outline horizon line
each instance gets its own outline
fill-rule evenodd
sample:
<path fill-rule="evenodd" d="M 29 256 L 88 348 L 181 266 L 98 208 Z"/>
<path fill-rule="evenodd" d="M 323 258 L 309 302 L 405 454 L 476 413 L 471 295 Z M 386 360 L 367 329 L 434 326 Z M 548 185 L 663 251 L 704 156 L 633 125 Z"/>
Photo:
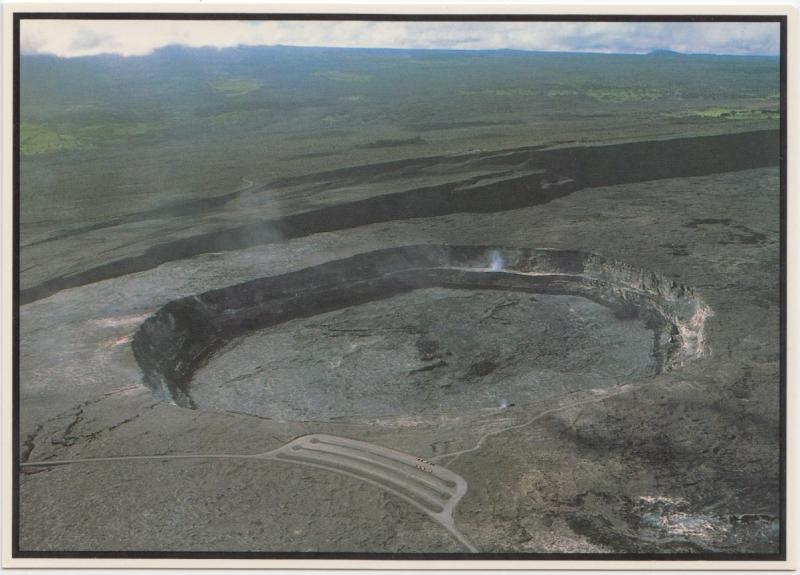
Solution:
<path fill-rule="evenodd" d="M 178 48 L 195 51 L 206 50 L 219 51 L 258 48 L 280 48 L 330 50 L 362 50 L 408 52 L 516 52 L 532 54 L 561 54 L 623 56 L 673 55 L 687 57 L 708 56 L 742 58 L 767 58 L 780 59 L 781 53 L 744 54 L 725 52 L 683 52 L 665 48 L 654 48 L 647 51 L 611 51 L 587 49 L 583 50 L 554 50 L 511 48 L 407 47 L 350 46 L 301 45 L 287 44 L 241 44 L 233 46 L 193 46 L 177 42 L 159 46 L 145 54 L 124 54 L 113 51 L 82 55 L 64 55 L 43 51 L 19 52 L 20 56 L 40 56 L 64 59 L 73 59 L 105 57 L 132 58 L 144 58 L 170 48 Z"/>

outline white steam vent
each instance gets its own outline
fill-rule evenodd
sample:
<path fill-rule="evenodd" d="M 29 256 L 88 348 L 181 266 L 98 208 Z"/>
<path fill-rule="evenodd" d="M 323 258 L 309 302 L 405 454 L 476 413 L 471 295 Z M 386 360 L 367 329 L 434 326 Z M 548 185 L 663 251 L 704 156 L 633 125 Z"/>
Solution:
<path fill-rule="evenodd" d="M 492 271 L 500 271 L 504 268 L 504 264 L 502 254 L 497 250 L 493 250 L 490 255 L 490 262 L 489 269 Z"/>

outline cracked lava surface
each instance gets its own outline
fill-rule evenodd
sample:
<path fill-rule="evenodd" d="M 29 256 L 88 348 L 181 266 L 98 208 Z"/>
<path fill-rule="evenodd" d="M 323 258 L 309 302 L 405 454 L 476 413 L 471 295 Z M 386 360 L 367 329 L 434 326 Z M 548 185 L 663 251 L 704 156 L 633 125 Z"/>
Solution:
<path fill-rule="evenodd" d="M 291 219 L 276 238 L 232 232 L 234 222 L 266 215 L 270 207 L 257 201 L 266 188 L 247 186 L 248 202 L 198 206 L 194 226 L 217 239 L 181 243 L 181 214 L 137 222 L 149 231 L 139 245 L 127 244 L 129 221 L 106 230 L 112 250 L 91 262 L 63 261 L 71 269 L 47 278 L 40 268 L 23 278 L 29 298 L 20 310 L 21 460 L 28 463 L 96 458 L 92 464 L 21 467 L 21 546 L 34 550 L 178 550 L 462 553 L 467 549 L 488 553 L 772 551 L 776 546 L 778 320 L 778 169 L 757 159 L 769 134 L 731 137 L 730 146 L 752 145 L 749 163 L 614 182 L 596 175 L 589 179 L 567 161 L 529 151 L 418 161 L 411 174 L 398 169 L 377 188 L 402 195 L 368 202 L 377 215 L 325 227 L 328 212 L 302 218 L 314 233 L 298 234 Z M 534 276 L 484 283 L 519 264 L 509 254 L 545 247 L 570 254 L 586 248 L 621 263 L 620 276 L 584 274 L 582 291 L 523 289 Z M 467 490 L 444 523 L 394 492 L 408 489 L 395 478 L 422 470 L 403 468 L 379 485 L 374 459 L 361 444 L 426 461 L 464 481 Z M 387 285 L 369 283 L 382 250 L 404 250 L 410 241 L 436 246 L 472 246 L 482 263 L 467 266 L 475 275 L 414 276 L 413 288 L 387 292 Z M 220 458 L 224 454 L 254 455 L 279 450 L 312 433 L 357 442 L 319 468 L 284 459 Z M 373 171 L 361 169 L 278 184 L 294 197 L 317 194 L 316 184 L 353 188 L 353 200 L 375 181 Z M 635 312 L 654 295 L 670 309 L 684 297 L 703 304 L 658 316 L 670 320 L 654 328 L 653 316 Z M 134 353 L 145 325 L 163 328 L 167 338 L 149 340 L 164 355 Z M 444 189 L 466 195 L 462 211 L 434 210 Z M 480 202 L 505 184 L 513 191 L 506 205 L 479 210 Z M 502 266 L 494 268 L 485 238 L 507 252 Z M 430 218 L 411 210 L 409 201 L 430 197 Z M 181 333 L 209 333 L 217 343 L 181 339 Z M 268 285 L 272 291 L 227 291 L 243 285 Z M 680 157 L 682 143 L 656 145 Z M 597 299 L 598 280 L 615 287 Z M 364 272 L 361 288 L 347 283 Z M 581 167 L 594 156 L 584 148 Z M 596 153 L 614 159 L 613 147 Z M 32 248 L 25 258 L 46 258 Z M 498 165 L 513 173 L 498 177 Z"/>

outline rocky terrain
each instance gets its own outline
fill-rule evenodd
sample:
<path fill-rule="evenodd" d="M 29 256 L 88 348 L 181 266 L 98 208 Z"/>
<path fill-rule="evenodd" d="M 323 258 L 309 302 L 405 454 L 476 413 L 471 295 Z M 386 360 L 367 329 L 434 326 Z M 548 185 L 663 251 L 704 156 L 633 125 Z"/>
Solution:
<path fill-rule="evenodd" d="M 19 547 L 27 552 L 260 552 L 275 556 L 290 552 L 468 554 L 758 554 L 775 557 L 780 545 L 780 215 L 778 131 L 760 130 L 609 145 L 503 148 L 353 165 L 266 181 L 250 181 L 228 193 L 28 237 L 21 250 L 19 474 L 20 514 Z"/>

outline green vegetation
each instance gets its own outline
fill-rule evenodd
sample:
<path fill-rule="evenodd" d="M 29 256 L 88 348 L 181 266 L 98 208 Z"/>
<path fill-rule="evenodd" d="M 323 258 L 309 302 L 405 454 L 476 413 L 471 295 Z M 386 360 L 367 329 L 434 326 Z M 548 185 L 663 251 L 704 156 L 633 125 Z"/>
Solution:
<path fill-rule="evenodd" d="M 340 82 L 366 82 L 370 80 L 371 76 L 367 74 L 329 70 L 322 71 L 315 72 L 316 76 Z"/>
<path fill-rule="evenodd" d="M 204 118 L 213 126 L 217 127 L 225 124 L 234 123 L 241 123 L 246 122 L 253 118 L 254 114 L 257 114 L 257 111 L 249 110 L 238 110 L 232 110 Z"/>
<path fill-rule="evenodd" d="M 148 123 L 141 122 L 127 124 L 109 123 L 85 126 L 78 129 L 78 138 L 82 140 L 90 142 L 96 145 L 110 140 L 125 139 L 132 137 L 141 136 L 160 135 L 162 127 L 154 123 Z"/>
<path fill-rule="evenodd" d="M 28 122 L 22 122 L 20 129 L 20 152 L 23 156 L 50 153 L 67 150 L 79 149 L 82 145 L 74 135 L 60 134 L 42 125 L 35 124 Z"/>
<path fill-rule="evenodd" d="M 40 124 L 29 122 L 22 122 L 20 129 L 20 151 L 23 156 L 46 154 L 71 150 L 88 150 L 120 141 L 129 141 L 129 139 L 144 136 L 159 136 L 162 130 L 160 126 L 150 123 L 137 123 L 123 124 L 107 123 L 82 126 L 62 126 L 53 128 Z"/>
<path fill-rule="evenodd" d="M 551 90 L 547 92 L 548 97 L 564 97 L 575 96 L 579 95 L 579 91 L 572 89 L 557 89 L 555 90 Z"/>
<path fill-rule="evenodd" d="M 667 114 L 673 117 L 696 117 L 708 119 L 737 120 L 762 120 L 766 119 L 775 120 L 780 118 L 780 112 L 776 109 L 735 109 L 723 107 L 713 107 L 703 109 Z"/>
<path fill-rule="evenodd" d="M 244 95 L 259 89 L 262 85 L 254 78 L 248 78 L 228 78 L 215 80 L 209 83 L 213 89 L 228 96 L 237 96 Z"/>
<path fill-rule="evenodd" d="M 328 138 L 316 132 L 322 127 L 351 130 L 350 134 L 340 134 L 336 143 L 353 145 L 379 139 L 408 139 L 419 131 L 480 136 L 481 127 L 509 125 L 508 134 L 532 135 L 524 126 L 546 124 L 556 117 L 617 113 L 627 115 L 631 106 L 646 114 L 643 118 L 660 118 L 665 125 L 676 110 L 697 121 L 727 123 L 730 117 L 705 111 L 713 107 L 734 110 L 775 108 L 775 95 L 779 86 L 779 61 L 775 58 L 628 55 L 402 50 L 362 50 L 274 47 L 244 47 L 213 52 L 173 47 L 144 58 L 104 60 L 101 56 L 76 60 L 31 55 L 22 58 L 22 120 L 41 128 L 30 129 L 26 149 L 31 154 L 53 153 L 123 142 L 128 146 L 151 145 L 157 140 L 167 147 L 204 142 L 216 148 L 248 145 L 241 132 L 243 125 L 253 138 L 285 146 L 288 135 L 303 134 L 316 139 Z M 775 123 L 775 114 L 747 112 L 756 119 Z M 549 135 L 537 130 L 536 137 L 546 141 Z M 743 112 L 733 112 L 735 120 L 747 117 Z M 594 133 L 610 133 L 599 125 Z M 430 145 L 442 138 L 430 137 Z"/>
<path fill-rule="evenodd" d="M 590 97 L 599 102 L 623 103 L 635 101 L 649 101 L 658 99 L 664 97 L 667 93 L 665 90 L 651 87 L 604 87 L 587 89 L 586 94 Z"/>
<path fill-rule="evenodd" d="M 330 114 L 332 115 L 327 115 L 321 119 L 321 123 L 326 126 L 331 126 L 339 124 L 346 122 L 351 118 L 351 114 Z"/>
<path fill-rule="evenodd" d="M 461 90 L 459 94 L 466 96 L 496 96 L 501 97 L 524 96 L 532 96 L 539 95 L 540 91 L 528 88 L 506 87 L 502 88 L 490 89 L 477 91 Z"/>
<path fill-rule="evenodd" d="M 748 129 L 776 128 L 780 71 L 778 58 L 572 54 L 489 51 L 360 50 L 276 47 L 244 47 L 214 51 L 173 47 L 137 58 L 97 57 L 65 59 L 25 55 L 21 56 L 21 89 L 23 216 L 40 221 L 52 210 L 52 218 L 63 221 L 72 209 L 80 220 L 88 200 L 95 210 L 118 214 L 185 198 L 223 194 L 241 185 L 242 178 L 266 182 L 286 175 L 417 156 L 557 143 L 587 143 L 724 133 L 746 123 Z"/>

